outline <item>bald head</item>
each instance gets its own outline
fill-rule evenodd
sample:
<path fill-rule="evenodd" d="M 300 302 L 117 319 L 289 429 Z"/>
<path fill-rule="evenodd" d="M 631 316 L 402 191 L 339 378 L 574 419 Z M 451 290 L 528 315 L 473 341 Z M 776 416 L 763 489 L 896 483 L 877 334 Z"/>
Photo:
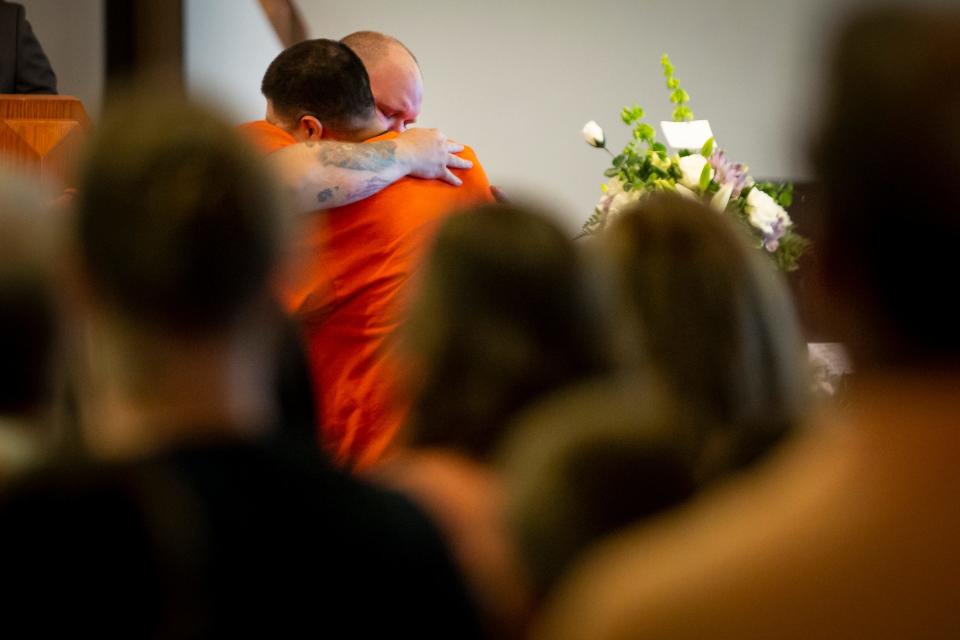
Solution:
<path fill-rule="evenodd" d="M 358 31 L 347 36 L 340 41 L 351 48 L 362 60 L 367 71 L 378 114 L 383 119 L 384 129 L 401 132 L 416 121 L 421 110 L 423 86 L 421 73 L 415 57 L 399 40 L 381 33 L 370 31 Z"/>

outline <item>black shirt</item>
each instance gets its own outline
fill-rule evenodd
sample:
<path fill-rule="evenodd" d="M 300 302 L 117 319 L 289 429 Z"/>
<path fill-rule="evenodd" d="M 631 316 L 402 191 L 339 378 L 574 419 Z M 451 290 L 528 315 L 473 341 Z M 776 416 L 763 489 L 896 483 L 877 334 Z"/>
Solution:
<path fill-rule="evenodd" d="M 193 637 L 478 638 L 480 626 L 460 578 L 433 525 L 405 499 L 342 475 L 303 455 L 290 455 L 273 448 L 237 443 L 220 443 L 184 448 L 134 463 L 46 471 L 19 483 L 0 499 L 0 569 L 4 593 L 0 605 L 0 626 L 29 625 L 29 638 L 68 633 L 70 637 L 103 636 L 181 638 Z"/>
<path fill-rule="evenodd" d="M 57 94 L 56 77 L 46 56 L 26 17 L 23 5 L 0 1 L 0 93 L 39 94 Z"/>

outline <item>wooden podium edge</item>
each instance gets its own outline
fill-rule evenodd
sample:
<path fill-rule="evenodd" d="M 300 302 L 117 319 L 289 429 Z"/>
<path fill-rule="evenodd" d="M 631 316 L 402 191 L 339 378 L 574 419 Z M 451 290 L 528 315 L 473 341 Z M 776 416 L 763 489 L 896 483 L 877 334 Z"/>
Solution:
<path fill-rule="evenodd" d="M 80 99 L 74 96 L 66 95 L 4 94 L 0 94 L 0 119 L 34 119 L 57 120 L 72 120 L 78 122 L 85 131 L 91 127 L 91 121 Z"/>

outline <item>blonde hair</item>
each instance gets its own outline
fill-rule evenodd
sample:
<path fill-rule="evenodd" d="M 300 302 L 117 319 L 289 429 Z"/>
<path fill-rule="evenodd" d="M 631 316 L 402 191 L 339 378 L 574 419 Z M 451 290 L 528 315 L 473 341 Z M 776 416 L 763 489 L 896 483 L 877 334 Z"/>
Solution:
<path fill-rule="evenodd" d="M 721 467 L 738 466 L 753 460 L 800 422 L 806 403 L 805 364 L 798 324 L 788 290 L 771 261 L 752 248 L 735 224 L 702 204 L 672 195 L 656 194 L 637 203 L 611 224 L 603 239 L 612 267 L 616 284 L 622 334 L 631 337 L 636 348 L 627 359 L 648 364 L 674 393 L 697 406 L 733 429 L 724 439 Z"/>

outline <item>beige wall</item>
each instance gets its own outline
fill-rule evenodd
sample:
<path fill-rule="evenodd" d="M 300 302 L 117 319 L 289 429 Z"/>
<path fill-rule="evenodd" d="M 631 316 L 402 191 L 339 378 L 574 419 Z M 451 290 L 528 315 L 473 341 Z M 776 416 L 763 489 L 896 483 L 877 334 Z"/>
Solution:
<path fill-rule="evenodd" d="M 592 212 L 609 158 L 583 144 L 578 131 L 591 118 L 605 126 L 613 147 L 624 144 L 628 132 L 618 119 L 621 107 L 638 101 L 655 122 L 669 117 L 670 110 L 658 61 L 663 51 L 670 54 L 697 116 L 709 118 L 719 141 L 735 159 L 748 162 L 756 177 L 807 177 L 804 144 L 819 86 L 818 74 L 829 28 L 848 7 L 872 0 L 509 0 L 424 0 L 416 2 L 365 0 L 361 3 L 299 0 L 313 37 L 339 37 L 361 28 L 386 31 L 402 39 L 419 58 L 426 82 L 422 124 L 441 128 L 450 135 L 475 147 L 493 182 L 516 194 L 533 193 L 554 202 L 558 218 L 575 227 Z M 255 0 L 187 0 L 188 9 L 204 24 L 188 24 L 188 76 L 218 77 L 231 87 L 220 91 L 237 117 L 257 117 L 263 109 L 257 86 L 268 61 L 279 51 L 279 43 L 267 35 L 266 22 L 253 11 Z M 240 24 L 239 7 L 257 24 Z"/>
<path fill-rule="evenodd" d="M 92 118 L 99 114 L 104 84 L 104 0 L 18 0 L 25 6 L 27 19 L 31 24 L 47 55 L 58 78 L 59 93 L 76 96 L 82 100 Z"/>

